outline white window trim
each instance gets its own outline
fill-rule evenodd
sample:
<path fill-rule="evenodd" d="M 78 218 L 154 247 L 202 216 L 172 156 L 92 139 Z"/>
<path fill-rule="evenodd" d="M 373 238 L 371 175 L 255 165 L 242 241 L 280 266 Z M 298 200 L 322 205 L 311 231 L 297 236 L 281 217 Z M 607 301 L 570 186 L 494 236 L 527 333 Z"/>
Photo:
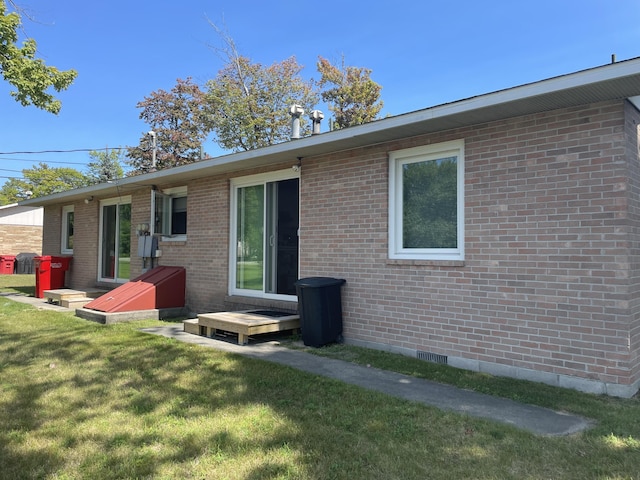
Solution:
<path fill-rule="evenodd" d="M 159 193 L 171 197 L 188 197 L 188 190 L 187 186 L 179 186 L 181 187 L 176 187 L 164 189 Z M 162 242 L 183 242 L 187 240 L 188 230 L 187 234 L 171 235 L 164 235 L 158 234 Z M 155 222 L 153 217 L 155 214 L 155 205 L 156 197 L 155 192 L 157 191 L 151 190 L 151 213 L 150 226 L 152 230 L 151 234 L 154 234 Z M 188 219 L 188 212 L 187 217 Z"/>
<path fill-rule="evenodd" d="M 231 179 L 230 184 L 230 223 L 229 262 L 228 287 L 229 295 L 236 295 L 276 300 L 293 301 L 297 300 L 297 296 L 293 295 L 275 294 L 254 290 L 236 288 L 236 272 L 237 244 L 235 237 L 235 233 L 237 230 L 237 197 L 236 193 L 238 188 L 246 187 L 271 182 L 300 178 L 300 174 L 292 169 L 286 169 L 267 173 L 235 178 Z"/>
<path fill-rule="evenodd" d="M 68 244 L 68 239 L 67 235 L 68 229 L 68 214 L 74 212 L 74 205 L 67 205 L 62 207 L 61 237 L 61 254 L 73 254 L 73 248 L 66 248 Z"/>
<path fill-rule="evenodd" d="M 464 167 L 464 140 L 456 140 L 432 145 L 409 148 L 389 153 L 389 210 L 388 241 L 388 255 L 390 259 L 460 261 L 464 260 Z M 450 156 L 457 156 L 457 229 L 458 247 L 451 249 L 427 249 L 403 248 L 402 236 L 403 232 L 402 165 L 409 163 L 428 160 L 434 160 Z"/>

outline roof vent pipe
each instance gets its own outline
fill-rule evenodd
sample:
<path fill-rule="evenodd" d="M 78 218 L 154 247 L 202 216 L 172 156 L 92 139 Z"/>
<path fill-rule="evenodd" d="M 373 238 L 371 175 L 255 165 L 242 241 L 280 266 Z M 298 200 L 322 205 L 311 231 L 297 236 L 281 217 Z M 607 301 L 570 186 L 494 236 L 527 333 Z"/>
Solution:
<path fill-rule="evenodd" d="M 317 135 L 321 133 L 320 128 L 320 124 L 324 117 L 323 113 L 319 110 L 313 110 L 311 113 L 311 117 L 313 125 L 312 135 Z"/>
<path fill-rule="evenodd" d="M 300 118 L 304 113 L 304 109 L 299 105 L 295 104 L 290 107 L 290 113 L 292 117 L 291 139 L 300 139 Z"/>

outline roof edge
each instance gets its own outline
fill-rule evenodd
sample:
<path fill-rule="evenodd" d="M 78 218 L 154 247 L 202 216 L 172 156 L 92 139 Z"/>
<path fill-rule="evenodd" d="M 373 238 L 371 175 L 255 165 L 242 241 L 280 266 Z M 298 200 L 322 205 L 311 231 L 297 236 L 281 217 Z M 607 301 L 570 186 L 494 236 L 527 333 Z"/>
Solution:
<path fill-rule="evenodd" d="M 203 160 L 187 165 L 116 180 L 111 183 L 101 184 L 21 201 L 18 205 L 29 206 L 38 206 L 76 200 L 86 196 L 105 194 L 120 194 L 122 189 L 147 186 L 164 181 L 170 181 L 172 177 L 196 176 L 196 172 L 205 171 L 212 174 L 231 170 L 235 164 L 239 169 L 252 162 L 261 162 L 260 164 L 276 163 L 291 158 L 321 154 L 371 144 L 371 139 L 383 132 L 400 129 L 416 124 L 497 107 L 534 98 L 633 76 L 640 76 L 640 56 L 630 59 L 624 60 L 513 87 L 434 106 L 378 120 L 365 124 L 294 140 L 253 150 L 227 154 Z M 640 105 L 640 95 L 629 98 L 636 106 Z"/>

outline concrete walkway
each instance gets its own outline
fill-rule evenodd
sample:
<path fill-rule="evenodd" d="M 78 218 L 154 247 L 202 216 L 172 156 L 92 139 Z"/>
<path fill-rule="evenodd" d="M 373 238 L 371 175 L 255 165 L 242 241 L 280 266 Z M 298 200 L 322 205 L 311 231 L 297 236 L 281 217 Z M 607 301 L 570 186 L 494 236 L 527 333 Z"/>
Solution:
<path fill-rule="evenodd" d="M 539 435 L 550 436 L 562 436 L 579 432 L 589 427 L 592 422 L 579 416 L 563 413 L 540 407 L 522 404 L 511 400 L 479 393 L 400 374 L 318 356 L 308 353 L 280 346 L 275 342 L 257 343 L 243 346 L 216 339 L 185 333 L 182 324 L 142 329 L 143 332 L 159 335 L 189 343 L 285 365 L 311 373 L 335 379 L 382 393 L 446 410 L 506 423 Z"/>
<path fill-rule="evenodd" d="M 18 302 L 27 304 L 31 305 L 36 308 L 42 310 L 50 310 L 64 312 L 73 312 L 73 309 L 66 308 L 53 303 L 49 303 L 44 299 L 26 295 L 24 294 L 11 292 L 7 293 L 3 292 L 4 293 L 0 293 L 0 297 L 4 297 Z"/>

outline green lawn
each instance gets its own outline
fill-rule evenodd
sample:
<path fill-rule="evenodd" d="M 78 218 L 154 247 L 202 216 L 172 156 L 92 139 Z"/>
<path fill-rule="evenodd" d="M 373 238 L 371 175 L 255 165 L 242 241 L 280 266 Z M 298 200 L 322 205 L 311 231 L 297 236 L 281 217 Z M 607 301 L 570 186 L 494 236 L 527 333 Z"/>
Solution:
<path fill-rule="evenodd" d="M 40 310 L 0 297 L 0 479 L 127 479 L 131 478 L 194 479 L 519 479 L 640 479 L 640 403 L 637 398 L 626 400 L 595 396 L 529 383 L 474 374 L 393 355 L 342 346 L 313 350 L 318 353 L 408 372 L 585 415 L 598 422 L 589 432 L 561 438 L 540 437 L 499 424 L 422 406 L 289 368 L 138 332 L 139 328 L 161 324 L 157 320 L 105 326 L 82 320 L 70 314 Z M 0 276 L 1 291 L 33 292 L 32 276 Z"/>

